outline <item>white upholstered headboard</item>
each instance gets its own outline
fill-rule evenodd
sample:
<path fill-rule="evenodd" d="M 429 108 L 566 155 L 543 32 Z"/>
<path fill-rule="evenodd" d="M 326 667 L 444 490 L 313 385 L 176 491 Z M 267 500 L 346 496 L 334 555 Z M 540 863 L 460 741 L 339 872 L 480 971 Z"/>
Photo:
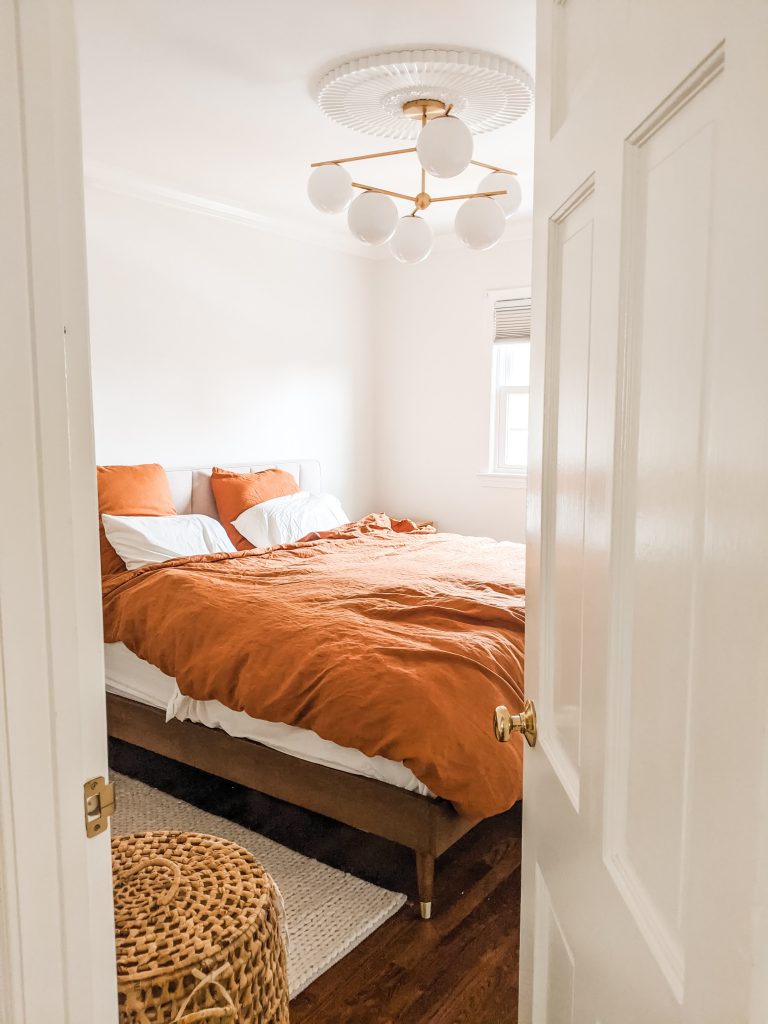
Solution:
<path fill-rule="evenodd" d="M 187 469 L 166 469 L 171 490 L 178 514 L 203 514 L 218 519 L 217 511 L 210 484 L 212 466 Z M 322 482 L 320 464 L 315 460 L 282 461 L 263 462 L 249 466 L 237 465 L 221 465 L 220 468 L 231 469 L 238 472 L 254 472 L 271 468 L 279 468 L 292 474 L 302 490 L 313 492 L 322 492 Z"/>

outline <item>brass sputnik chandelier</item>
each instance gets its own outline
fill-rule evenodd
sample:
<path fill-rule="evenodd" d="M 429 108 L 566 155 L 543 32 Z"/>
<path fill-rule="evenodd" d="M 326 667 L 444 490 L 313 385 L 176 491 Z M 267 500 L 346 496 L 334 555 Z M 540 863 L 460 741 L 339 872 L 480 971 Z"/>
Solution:
<path fill-rule="evenodd" d="M 463 243 L 474 250 L 489 249 L 503 237 L 506 219 L 520 207 L 522 195 L 515 171 L 473 159 L 473 132 L 489 131 L 515 120 L 531 106 L 533 84 L 527 74 L 514 64 L 489 54 L 430 50 L 381 55 L 348 62 L 324 76 L 318 91 L 318 103 L 332 119 L 355 129 L 398 138 L 417 136 L 415 146 L 313 163 L 307 189 L 311 203 L 325 214 L 346 212 L 351 233 L 367 246 L 388 243 L 393 256 L 404 263 L 417 263 L 427 258 L 433 248 L 433 231 L 422 215 L 434 202 L 461 202 L 455 218 L 455 231 Z M 355 181 L 343 165 L 360 161 L 415 154 L 421 166 L 418 191 L 408 194 Z M 440 179 L 455 177 L 472 165 L 488 170 L 474 193 L 433 195 L 427 190 L 427 175 Z M 413 205 L 411 210 L 403 216 L 394 199 Z"/>

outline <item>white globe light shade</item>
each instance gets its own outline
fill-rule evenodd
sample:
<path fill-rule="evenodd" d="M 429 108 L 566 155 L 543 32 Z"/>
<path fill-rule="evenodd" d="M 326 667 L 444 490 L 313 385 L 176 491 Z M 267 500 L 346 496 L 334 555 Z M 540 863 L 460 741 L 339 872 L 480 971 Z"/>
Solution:
<path fill-rule="evenodd" d="M 432 250 L 433 242 L 433 233 L 429 224 L 420 217 L 408 215 L 400 219 L 390 243 L 390 249 L 395 258 L 404 263 L 417 263 L 426 259 Z"/>
<path fill-rule="evenodd" d="M 483 250 L 490 248 L 498 242 L 504 233 L 506 222 L 503 210 L 499 204 L 489 197 L 475 197 L 464 202 L 458 210 L 455 220 L 455 230 L 462 242 L 472 249 Z"/>
<path fill-rule="evenodd" d="M 309 198 L 315 208 L 326 213 L 339 213 L 346 209 L 352 200 L 354 192 L 350 175 L 344 168 L 336 164 L 330 164 L 315 168 L 309 178 L 307 189 Z"/>
<path fill-rule="evenodd" d="M 348 212 L 348 226 L 353 235 L 366 244 L 378 245 L 388 241 L 392 238 L 398 223 L 398 210 L 391 197 L 375 192 L 363 192 L 351 202 Z"/>
<path fill-rule="evenodd" d="M 424 125 L 417 140 L 417 152 L 420 163 L 429 174 L 439 178 L 449 178 L 458 175 L 468 167 L 473 155 L 473 142 L 471 132 L 463 122 L 456 117 L 446 116 L 437 118 Z"/>
<path fill-rule="evenodd" d="M 510 218 L 520 206 L 522 201 L 522 190 L 516 176 L 501 172 L 492 172 L 482 179 L 477 190 L 479 192 L 505 191 L 504 195 L 492 197 L 501 206 L 506 218 Z"/>

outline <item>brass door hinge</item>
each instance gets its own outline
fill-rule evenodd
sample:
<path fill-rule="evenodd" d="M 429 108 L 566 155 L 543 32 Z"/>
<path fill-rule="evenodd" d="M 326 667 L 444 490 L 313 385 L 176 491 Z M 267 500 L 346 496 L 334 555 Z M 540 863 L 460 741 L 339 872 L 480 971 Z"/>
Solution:
<path fill-rule="evenodd" d="M 115 809 L 115 788 L 114 783 L 107 783 L 103 777 L 98 777 L 84 782 L 84 807 L 86 831 L 87 837 L 92 838 L 97 836 L 106 831 L 108 822 Z"/>

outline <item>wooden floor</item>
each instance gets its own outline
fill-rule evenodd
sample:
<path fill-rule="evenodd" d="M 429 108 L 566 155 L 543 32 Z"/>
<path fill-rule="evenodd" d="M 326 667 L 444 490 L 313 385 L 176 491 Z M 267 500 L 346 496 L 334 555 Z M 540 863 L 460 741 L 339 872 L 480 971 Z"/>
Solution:
<path fill-rule="evenodd" d="M 295 850 L 378 885 L 409 893 L 409 903 L 346 957 L 317 980 L 291 1004 L 291 1024 L 511 1024 L 517 1020 L 520 865 L 520 807 L 480 824 L 439 859 L 433 920 L 424 923 L 416 915 L 413 855 L 401 847 L 115 740 L 110 740 L 110 763 L 115 770 L 137 778 L 205 810 L 235 821 Z"/>

